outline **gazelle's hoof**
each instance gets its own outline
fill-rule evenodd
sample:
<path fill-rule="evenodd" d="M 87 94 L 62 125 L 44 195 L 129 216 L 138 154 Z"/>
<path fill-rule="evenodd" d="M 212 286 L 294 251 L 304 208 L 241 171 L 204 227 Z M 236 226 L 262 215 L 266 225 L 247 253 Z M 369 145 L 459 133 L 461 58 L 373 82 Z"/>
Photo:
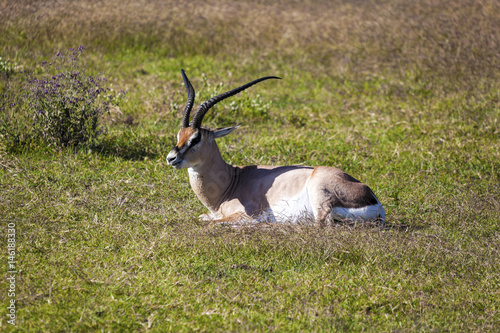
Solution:
<path fill-rule="evenodd" d="M 206 223 L 210 223 L 214 221 L 214 218 L 209 214 L 202 214 L 200 215 L 199 216 L 199 220 L 202 222 Z"/>

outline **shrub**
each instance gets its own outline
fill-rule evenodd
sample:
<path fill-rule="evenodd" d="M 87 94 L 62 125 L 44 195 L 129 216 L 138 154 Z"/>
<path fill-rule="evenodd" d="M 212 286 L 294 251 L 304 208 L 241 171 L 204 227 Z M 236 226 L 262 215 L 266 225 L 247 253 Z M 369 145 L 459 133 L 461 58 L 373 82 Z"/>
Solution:
<path fill-rule="evenodd" d="M 34 140 L 41 140 L 57 147 L 77 146 L 84 145 L 88 146 L 96 143 L 99 135 L 103 133 L 103 128 L 99 126 L 99 119 L 103 114 L 107 113 L 120 96 L 104 86 L 107 80 L 101 72 L 99 76 L 86 75 L 86 67 L 79 65 L 79 59 L 85 48 L 81 46 L 75 49 L 70 49 L 63 53 L 59 53 L 49 62 L 44 61 L 42 65 L 43 75 L 38 78 L 26 72 L 22 72 L 25 76 L 25 80 L 21 84 L 20 92 L 13 100 L 4 102 L 4 120 L 1 129 L 4 135 L 10 138 L 10 142 L 15 145 L 24 142 Z"/>
<path fill-rule="evenodd" d="M 16 63 L 13 62 L 7 59 L 5 61 L 1 56 L 0 59 L 0 77 L 3 76 L 7 78 L 9 78 L 14 72 L 14 68 L 16 67 Z"/>

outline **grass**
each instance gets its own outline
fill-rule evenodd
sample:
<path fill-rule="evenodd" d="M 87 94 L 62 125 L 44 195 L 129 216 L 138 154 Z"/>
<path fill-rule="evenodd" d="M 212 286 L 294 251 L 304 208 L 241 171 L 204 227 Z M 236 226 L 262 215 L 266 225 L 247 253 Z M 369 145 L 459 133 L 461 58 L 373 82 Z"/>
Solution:
<path fill-rule="evenodd" d="M 102 121 L 109 130 L 94 149 L 55 149 L 35 145 L 12 152 L 0 142 L 0 218 L 4 231 L 10 222 L 16 223 L 17 267 L 21 270 L 16 279 L 17 327 L 7 323 L 7 279 L 0 281 L 0 328 L 6 331 L 355 331 L 497 331 L 500 327 L 500 206 L 499 9 L 496 1 L 358 2 L 333 1 L 171 2 L 93 1 L 72 2 L 0 1 L 0 56 L 23 69 L 37 74 L 39 64 L 59 51 L 82 44 L 88 48 L 84 58 L 90 72 L 104 71 L 115 91 L 127 90 L 127 98 Z M 196 217 L 206 211 L 189 187 L 187 172 L 172 170 L 164 159 L 174 144 L 186 95 L 179 70 L 184 67 L 196 90 L 198 104 L 213 94 L 265 75 L 279 75 L 283 80 L 260 84 L 209 111 L 204 123 L 214 128 L 242 123 L 242 127 L 218 143 L 225 159 L 232 164 L 300 164 L 337 166 L 371 186 L 387 210 L 387 223 L 383 229 L 367 225 L 341 225 L 325 229 L 306 226 L 206 227 Z M 0 94 L 11 91 L 22 75 L 0 72 Z M 0 232 L 1 244 L 7 244 L 7 233 Z"/>

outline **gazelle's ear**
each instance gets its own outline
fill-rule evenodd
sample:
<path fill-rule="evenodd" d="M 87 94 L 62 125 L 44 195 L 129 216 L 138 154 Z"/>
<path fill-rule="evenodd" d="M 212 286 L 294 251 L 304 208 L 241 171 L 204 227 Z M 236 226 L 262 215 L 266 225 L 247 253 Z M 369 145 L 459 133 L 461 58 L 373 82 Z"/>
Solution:
<path fill-rule="evenodd" d="M 219 128 L 214 130 L 214 137 L 215 139 L 223 137 L 229 134 L 241 126 L 239 124 L 238 126 L 230 127 Z"/>

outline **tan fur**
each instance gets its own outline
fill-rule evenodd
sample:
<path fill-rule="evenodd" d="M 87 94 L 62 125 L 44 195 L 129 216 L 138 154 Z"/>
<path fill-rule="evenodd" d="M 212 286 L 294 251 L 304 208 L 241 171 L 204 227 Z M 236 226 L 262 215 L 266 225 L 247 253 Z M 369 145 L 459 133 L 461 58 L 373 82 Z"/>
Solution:
<path fill-rule="evenodd" d="M 195 130 L 189 127 L 185 128 L 182 128 L 179 132 L 177 145 L 176 146 L 181 150 L 188 141 L 190 137 L 194 134 Z"/>
<path fill-rule="evenodd" d="M 290 202 L 290 210 L 294 209 L 295 198 L 307 198 L 315 219 L 321 225 L 325 225 L 329 219 L 332 209 L 337 208 L 355 209 L 379 204 L 370 188 L 339 169 L 325 166 L 316 167 L 300 166 L 253 166 L 235 167 L 228 164 L 222 159 L 213 131 L 201 128 L 202 139 L 193 152 L 190 148 L 181 157 L 178 150 L 170 152 L 168 159 L 175 163 L 182 161 L 182 168 L 188 168 L 190 183 L 199 200 L 210 210 L 211 215 L 204 215 L 203 220 L 214 220 L 218 222 L 240 221 L 246 219 L 265 219 L 266 212 L 276 207 L 286 209 L 286 204 Z M 178 148 L 183 147 L 195 131 L 184 127 L 179 133 Z"/>

